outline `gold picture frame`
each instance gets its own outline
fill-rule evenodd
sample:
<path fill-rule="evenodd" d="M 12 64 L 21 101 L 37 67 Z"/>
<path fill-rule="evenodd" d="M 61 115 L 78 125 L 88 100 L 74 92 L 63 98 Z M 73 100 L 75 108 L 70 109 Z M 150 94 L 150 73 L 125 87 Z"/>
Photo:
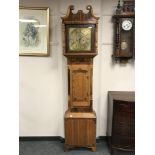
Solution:
<path fill-rule="evenodd" d="M 48 56 L 50 55 L 49 50 L 49 8 L 47 7 L 20 7 L 19 10 L 19 55 L 22 56 Z"/>

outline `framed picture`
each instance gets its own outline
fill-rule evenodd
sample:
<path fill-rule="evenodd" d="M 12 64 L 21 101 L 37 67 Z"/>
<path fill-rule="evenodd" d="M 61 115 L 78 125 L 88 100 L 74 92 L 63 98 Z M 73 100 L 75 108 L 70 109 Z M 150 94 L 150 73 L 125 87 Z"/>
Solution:
<path fill-rule="evenodd" d="M 30 7 L 20 7 L 19 12 L 19 55 L 24 56 L 49 56 L 49 8 L 45 7 L 44 8 Z"/>
<path fill-rule="evenodd" d="M 75 24 L 77 25 L 66 25 L 66 51 L 69 53 L 90 53 L 94 51 L 94 47 L 95 37 L 94 25 L 93 24 L 85 25 Z"/>

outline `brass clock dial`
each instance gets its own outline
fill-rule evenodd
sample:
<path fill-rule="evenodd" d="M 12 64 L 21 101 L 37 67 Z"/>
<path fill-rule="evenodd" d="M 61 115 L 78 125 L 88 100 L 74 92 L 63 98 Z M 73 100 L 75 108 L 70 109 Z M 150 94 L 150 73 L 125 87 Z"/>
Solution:
<path fill-rule="evenodd" d="M 91 49 L 91 27 L 87 27 L 89 28 L 69 28 L 69 50 L 72 51 L 90 51 Z"/>

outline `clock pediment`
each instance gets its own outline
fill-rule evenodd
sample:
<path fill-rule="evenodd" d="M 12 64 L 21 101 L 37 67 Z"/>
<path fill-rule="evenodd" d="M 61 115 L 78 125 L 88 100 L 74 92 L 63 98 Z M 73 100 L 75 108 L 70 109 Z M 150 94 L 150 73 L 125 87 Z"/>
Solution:
<path fill-rule="evenodd" d="M 88 13 L 84 13 L 82 10 L 78 10 L 77 13 L 74 14 L 73 12 L 74 8 L 73 4 L 72 6 L 71 4 L 68 8 L 67 14 L 64 18 L 63 16 L 62 19 L 63 23 L 68 24 L 68 23 L 71 24 L 79 24 L 84 23 L 82 24 L 89 23 L 98 23 L 98 21 L 99 17 L 94 16 L 92 6 L 90 5 L 86 6 L 86 8 L 88 11 Z"/>

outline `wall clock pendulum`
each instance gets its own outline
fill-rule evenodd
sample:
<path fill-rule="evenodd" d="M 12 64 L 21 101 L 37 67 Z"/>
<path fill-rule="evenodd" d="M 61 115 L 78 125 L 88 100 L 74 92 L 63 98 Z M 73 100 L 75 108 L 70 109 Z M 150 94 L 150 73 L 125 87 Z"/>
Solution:
<path fill-rule="evenodd" d="M 76 14 L 73 13 L 74 7 L 73 5 L 69 6 L 67 15 L 64 17 L 62 17 L 63 41 L 63 55 L 67 57 L 68 71 L 68 109 L 65 113 L 64 119 L 65 133 L 65 150 L 70 148 L 77 147 L 86 147 L 91 148 L 92 152 L 96 150 L 96 115 L 94 110 L 93 112 L 92 87 L 93 62 L 93 57 L 97 56 L 97 41 L 98 23 L 99 17 L 95 17 L 93 14 L 92 6 L 88 5 L 86 8 L 88 11 L 88 13 L 84 13 L 82 10 L 78 10 Z"/>
<path fill-rule="evenodd" d="M 120 0 L 118 2 L 118 3 L 116 11 L 116 14 L 113 16 L 115 29 L 114 40 L 114 45 L 115 43 L 113 57 L 115 60 L 126 61 L 134 57 L 135 50 L 134 46 L 135 38 L 134 39 L 135 31 L 135 12 L 134 8 L 135 8 L 134 2 L 135 4 L 134 0 L 123 0 L 123 6 L 120 5 Z"/>

